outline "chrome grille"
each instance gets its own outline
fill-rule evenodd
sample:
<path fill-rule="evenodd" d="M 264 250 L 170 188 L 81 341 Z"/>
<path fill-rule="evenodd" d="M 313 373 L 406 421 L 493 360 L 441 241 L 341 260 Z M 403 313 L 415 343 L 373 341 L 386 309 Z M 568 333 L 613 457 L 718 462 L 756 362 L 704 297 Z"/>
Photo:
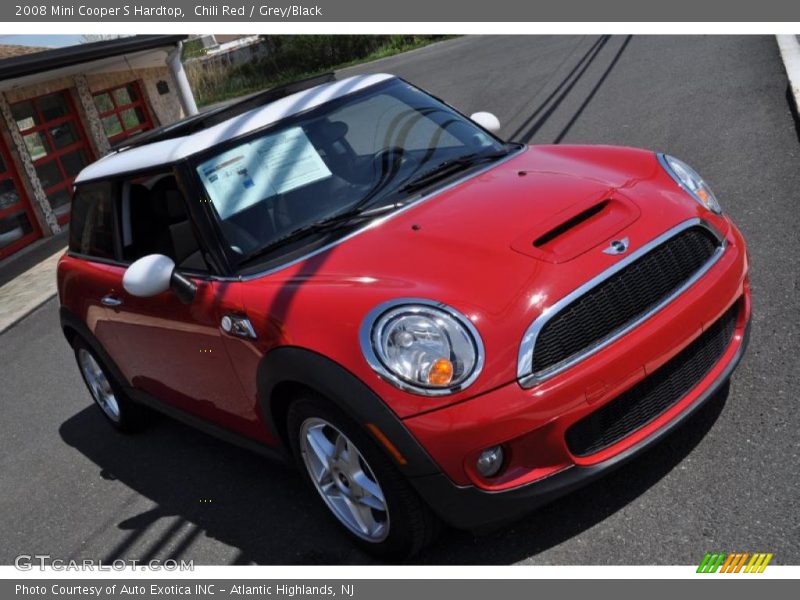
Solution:
<path fill-rule="evenodd" d="M 697 218 L 682 224 L 643 247 L 565 298 L 534 323 L 527 333 L 520 352 L 519 375 L 524 384 L 534 384 L 566 368 L 616 339 L 664 306 L 689 286 L 715 263 L 724 248 L 723 239 Z"/>

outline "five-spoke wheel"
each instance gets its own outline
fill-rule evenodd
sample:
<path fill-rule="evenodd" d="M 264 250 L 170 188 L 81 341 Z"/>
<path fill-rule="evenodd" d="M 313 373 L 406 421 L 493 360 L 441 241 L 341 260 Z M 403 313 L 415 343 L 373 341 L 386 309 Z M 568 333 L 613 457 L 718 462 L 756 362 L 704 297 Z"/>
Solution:
<path fill-rule="evenodd" d="M 308 481 L 317 491 L 327 508 L 355 543 L 371 553 L 391 559 L 404 558 L 415 553 L 435 536 L 439 529 L 438 520 L 413 489 L 397 463 L 372 435 L 329 400 L 309 391 L 290 404 L 287 417 L 287 435 L 296 463 Z"/>
<path fill-rule="evenodd" d="M 378 542 L 384 540 L 389 530 L 389 516 L 383 491 L 372 470 L 354 443 L 336 427 L 322 418 L 314 417 L 304 420 L 301 429 L 301 445 L 303 460 L 313 483 L 325 502 L 340 522 L 356 535 L 369 541 Z"/>

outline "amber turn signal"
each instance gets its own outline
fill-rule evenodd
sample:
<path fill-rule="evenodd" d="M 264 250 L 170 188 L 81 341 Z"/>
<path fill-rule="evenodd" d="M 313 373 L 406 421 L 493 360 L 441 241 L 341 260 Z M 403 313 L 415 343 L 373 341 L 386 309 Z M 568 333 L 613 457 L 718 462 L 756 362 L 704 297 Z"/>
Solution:
<path fill-rule="evenodd" d="M 447 385 L 452 381 L 453 375 L 453 365 L 451 361 L 443 358 L 439 358 L 433 363 L 428 374 L 428 382 L 432 385 L 442 386 Z"/>

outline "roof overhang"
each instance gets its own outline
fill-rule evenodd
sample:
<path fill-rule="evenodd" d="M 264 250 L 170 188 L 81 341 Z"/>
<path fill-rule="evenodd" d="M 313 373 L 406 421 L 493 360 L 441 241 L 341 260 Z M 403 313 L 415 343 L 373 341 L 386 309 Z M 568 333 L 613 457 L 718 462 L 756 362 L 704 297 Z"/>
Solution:
<path fill-rule="evenodd" d="M 183 35 L 140 35 L 49 50 L 7 59 L 0 60 L 0 90 L 6 90 L 82 73 L 86 74 L 124 71 L 141 68 L 166 66 L 167 57 L 177 44 L 189 36 Z"/>

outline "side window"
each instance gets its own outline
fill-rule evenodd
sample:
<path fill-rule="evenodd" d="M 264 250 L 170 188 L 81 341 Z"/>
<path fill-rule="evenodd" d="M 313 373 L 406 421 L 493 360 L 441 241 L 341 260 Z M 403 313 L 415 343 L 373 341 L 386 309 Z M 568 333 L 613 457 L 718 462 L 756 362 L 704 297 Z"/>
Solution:
<path fill-rule="evenodd" d="M 99 182 L 82 185 L 78 188 L 72 202 L 70 229 L 69 249 L 74 252 L 91 257 L 107 259 L 115 259 L 114 244 L 113 196 L 114 185 L 109 182 Z"/>
<path fill-rule="evenodd" d="M 172 171 L 153 173 L 122 181 L 119 213 L 121 220 L 121 241 L 123 260 L 128 263 L 150 254 L 163 254 L 173 259 L 179 268 L 205 272 L 207 268 L 188 213 L 185 200 Z"/>

